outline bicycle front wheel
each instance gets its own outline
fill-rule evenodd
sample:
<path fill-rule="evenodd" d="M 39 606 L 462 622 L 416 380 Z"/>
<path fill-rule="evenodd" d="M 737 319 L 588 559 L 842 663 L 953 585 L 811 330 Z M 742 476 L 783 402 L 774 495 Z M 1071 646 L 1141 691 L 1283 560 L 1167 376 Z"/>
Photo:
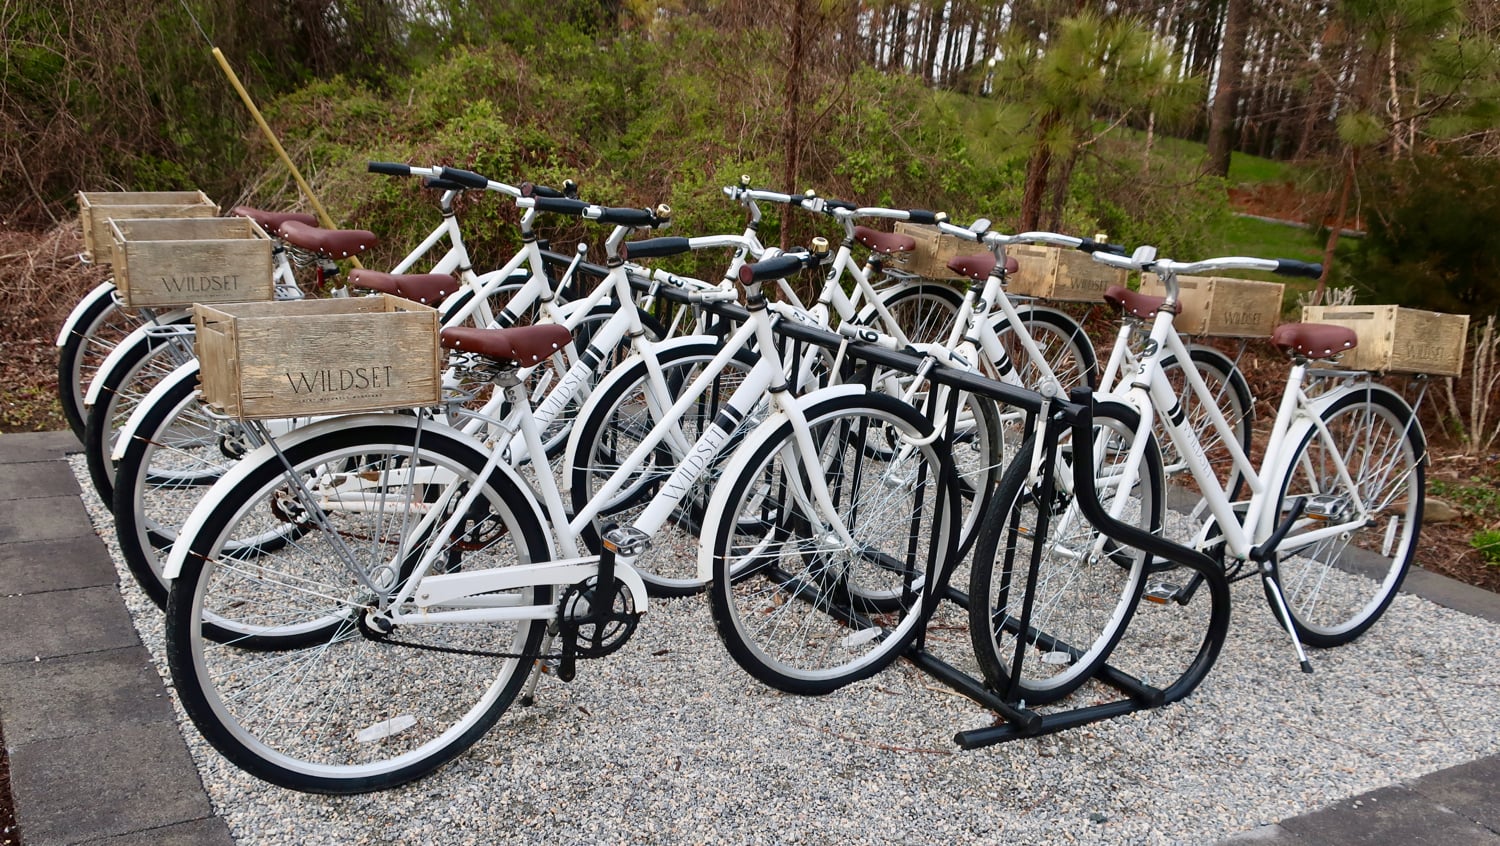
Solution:
<path fill-rule="evenodd" d="M 321 793 L 354 793 L 393 787 L 421 777 L 462 752 L 494 724 L 520 691 L 538 652 L 546 621 L 522 613 L 529 607 L 550 605 L 551 589 L 541 585 L 450 600 L 428 612 L 515 609 L 517 620 L 394 625 L 381 616 L 425 554 L 437 555 L 431 572 L 469 571 L 548 560 L 547 543 L 529 500 L 509 475 L 480 481 L 485 455 L 461 436 L 439 427 L 394 423 L 334 428 L 285 448 L 290 473 L 270 448 L 254 454 L 255 468 L 226 477 L 195 514 L 211 513 L 202 526 L 178 539 L 190 549 L 181 576 L 173 582 L 167 609 L 167 651 L 173 679 L 185 709 L 205 738 L 230 761 L 261 779 L 292 789 Z M 306 529 L 272 554 L 224 550 L 252 533 L 282 529 L 294 521 Z M 438 528 L 464 494 L 477 484 L 480 492 L 455 534 L 441 537 Z"/>
<path fill-rule="evenodd" d="M 758 680 L 781 690 L 802 694 L 825 694 L 884 669 L 910 643 L 935 599 L 930 587 L 951 565 L 958 531 L 958 511 L 947 459 L 934 445 L 931 425 L 909 405 L 884 395 L 840 396 L 811 404 L 806 413 L 817 455 L 803 455 L 789 420 L 761 426 L 737 453 L 710 505 L 705 535 L 712 561 L 711 607 L 718 631 L 732 657 Z M 832 510 L 818 506 L 810 483 L 814 472 L 827 481 Z"/>
<path fill-rule="evenodd" d="M 1279 513 L 1285 515 L 1296 497 L 1305 497 L 1306 510 L 1279 546 L 1275 575 L 1299 639 L 1312 647 L 1327 648 L 1351 642 L 1372 626 L 1391 603 L 1408 570 L 1417 545 L 1422 518 L 1425 486 L 1425 439 L 1412 410 L 1400 397 L 1385 388 L 1371 386 L 1348 390 L 1320 412 L 1329 438 L 1311 428 L 1298 446 L 1281 481 Z M 1282 615 L 1267 584 L 1268 600 L 1279 619 Z M 1338 469 L 1345 465 L 1353 486 L 1345 482 Z"/>
<path fill-rule="evenodd" d="M 1191 366 L 1204 381 L 1219 412 L 1223 417 L 1244 454 L 1249 456 L 1253 423 L 1253 402 L 1248 384 L 1232 360 L 1216 349 L 1194 345 L 1188 349 Z M 1204 452 L 1209 464 L 1218 476 L 1220 487 L 1230 501 L 1237 500 L 1244 483 L 1244 476 L 1212 421 L 1207 407 L 1193 389 L 1175 356 L 1169 356 L 1162 363 L 1163 378 L 1171 385 L 1186 421 Z M 1176 474 L 1186 469 L 1186 463 L 1163 430 L 1158 429 L 1158 437 L 1167 474 Z"/>
<path fill-rule="evenodd" d="M 1141 596 L 1148 555 L 1106 540 L 1083 516 L 1073 497 L 1072 463 L 1080 458 L 1067 442 L 1060 445 L 1053 488 L 1049 497 L 1031 477 L 1030 461 L 1013 461 L 990 504 L 974 556 L 969 585 L 970 631 L 978 662 L 990 686 L 1010 700 L 1043 705 L 1066 696 L 1090 678 L 1108 658 L 1134 612 Z M 1127 458 L 1140 419 L 1134 409 L 1115 403 L 1099 403 L 1095 410 L 1095 484 L 1106 511 L 1118 507 L 1120 520 L 1156 533 L 1161 529 L 1164 497 L 1160 457 L 1152 437 L 1145 446 L 1141 462 L 1132 469 Z M 1029 439 L 1018 454 L 1030 456 L 1033 444 Z"/>

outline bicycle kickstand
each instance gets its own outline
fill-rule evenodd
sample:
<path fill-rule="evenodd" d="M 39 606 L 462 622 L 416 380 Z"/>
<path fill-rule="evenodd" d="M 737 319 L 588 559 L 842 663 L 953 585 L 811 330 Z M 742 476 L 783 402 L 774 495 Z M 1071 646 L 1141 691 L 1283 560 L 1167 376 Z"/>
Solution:
<path fill-rule="evenodd" d="M 1313 673 L 1313 668 L 1296 633 L 1291 616 L 1276 574 L 1277 548 L 1305 509 L 1307 501 L 1305 497 L 1297 497 L 1292 503 L 1288 514 L 1265 542 L 1251 551 L 1251 557 L 1259 562 L 1261 576 L 1276 604 L 1280 617 L 1297 653 L 1302 673 Z"/>
<path fill-rule="evenodd" d="M 1302 673 L 1313 673 L 1313 668 L 1293 627 L 1289 611 L 1283 596 L 1278 580 L 1274 576 L 1274 563 L 1269 561 L 1262 564 L 1262 576 L 1269 589 L 1271 595 L 1276 603 L 1285 628 L 1291 639 L 1298 656 Z"/>
<path fill-rule="evenodd" d="M 549 659 L 545 657 L 539 657 L 534 660 L 530 675 L 520 695 L 519 700 L 523 706 L 530 706 L 535 704 L 535 692 L 541 677 L 546 673 Z M 557 635 L 549 628 L 542 641 L 539 650 L 540 656 L 547 656 Z"/>

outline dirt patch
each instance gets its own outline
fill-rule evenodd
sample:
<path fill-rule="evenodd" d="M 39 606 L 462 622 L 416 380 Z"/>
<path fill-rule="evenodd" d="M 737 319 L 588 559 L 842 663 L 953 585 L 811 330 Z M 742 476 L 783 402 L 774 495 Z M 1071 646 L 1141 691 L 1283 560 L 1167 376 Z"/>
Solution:
<path fill-rule="evenodd" d="M 1336 220 L 1336 197 L 1309 193 L 1291 182 L 1265 183 L 1229 188 L 1230 205 L 1237 212 L 1280 220 L 1306 224 L 1321 221 L 1322 225 L 1363 231 L 1363 221 L 1355 214 L 1340 225 Z"/>

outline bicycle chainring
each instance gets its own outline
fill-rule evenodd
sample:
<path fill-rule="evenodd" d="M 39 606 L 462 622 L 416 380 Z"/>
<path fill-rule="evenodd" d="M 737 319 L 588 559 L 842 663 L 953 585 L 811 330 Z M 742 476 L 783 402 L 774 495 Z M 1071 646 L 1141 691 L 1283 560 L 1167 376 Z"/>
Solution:
<path fill-rule="evenodd" d="M 573 651 L 578 657 L 595 658 L 606 656 L 616 651 L 628 641 L 637 627 L 640 615 L 635 608 L 632 594 L 623 582 L 616 579 L 610 589 L 601 591 L 598 587 L 598 577 L 594 576 L 568 588 L 560 599 L 558 617 L 565 642 L 571 642 Z"/>

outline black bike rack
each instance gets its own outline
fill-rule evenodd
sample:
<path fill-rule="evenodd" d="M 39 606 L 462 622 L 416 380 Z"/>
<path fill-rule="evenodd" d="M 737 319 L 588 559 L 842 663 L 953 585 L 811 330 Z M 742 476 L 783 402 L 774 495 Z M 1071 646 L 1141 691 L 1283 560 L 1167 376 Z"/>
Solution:
<path fill-rule="evenodd" d="M 1098 498 L 1092 471 L 1082 461 L 1074 467 L 1074 492 L 1084 516 L 1107 537 L 1193 572 L 1209 595 L 1208 621 L 1195 657 L 1169 685 L 1153 686 L 1109 662 L 1101 666 L 1092 679 L 1120 692 L 1120 699 L 1072 708 L 1051 706 L 1046 713 L 1026 706 L 1020 699 L 1007 696 L 933 653 L 927 646 L 927 627 L 938 603 L 931 603 L 921 629 L 905 656 L 914 666 L 998 716 L 1001 723 L 955 733 L 955 743 L 967 750 L 1012 740 L 1043 736 L 1179 701 L 1190 694 L 1210 671 L 1229 633 L 1230 587 L 1221 565 L 1201 552 L 1110 518 Z M 820 345 L 847 357 L 910 374 L 921 373 L 928 381 L 951 388 L 948 408 L 926 410 L 930 416 L 956 414 L 960 394 L 973 393 L 1027 413 L 1027 428 L 1042 437 L 1044 494 L 1050 495 L 1060 438 L 1071 432 L 1075 449 L 1092 442 L 1092 394 L 1086 389 L 1075 390 L 1068 399 L 1052 398 L 943 366 L 923 368 L 920 355 L 860 343 L 829 331 L 785 321 L 776 330 L 794 344 Z M 967 610 L 970 598 L 947 582 L 958 562 L 956 554 L 947 573 L 927 573 L 927 583 L 940 592 L 940 599 Z M 735 305 L 703 306 L 722 324 L 733 324 L 745 319 L 747 312 Z M 1029 628 L 1032 596 L 1026 596 L 1020 628 Z M 1035 591 L 1034 579 L 1028 579 L 1027 592 Z M 1039 566 L 1034 554 L 1030 567 Z"/>

